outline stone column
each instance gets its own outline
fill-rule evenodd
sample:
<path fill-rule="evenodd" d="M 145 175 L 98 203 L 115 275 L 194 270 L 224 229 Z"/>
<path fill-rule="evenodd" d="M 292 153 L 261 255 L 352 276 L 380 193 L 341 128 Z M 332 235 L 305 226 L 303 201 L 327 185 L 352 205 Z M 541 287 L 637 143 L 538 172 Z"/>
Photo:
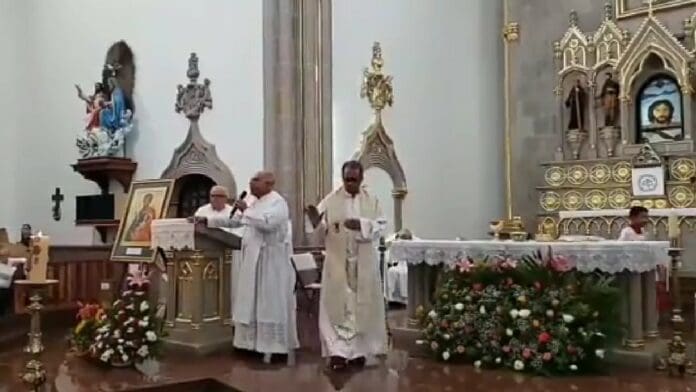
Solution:
<path fill-rule="evenodd" d="M 693 93 L 688 88 L 682 89 L 683 95 L 683 106 L 685 110 L 683 110 L 684 121 L 682 122 L 687 126 L 684 126 L 684 139 L 689 141 L 693 139 L 692 131 L 694 126 L 694 118 L 692 112 L 694 106 Z"/>
<path fill-rule="evenodd" d="M 597 147 L 598 141 L 597 133 L 598 131 L 596 111 L 592 103 L 588 103 L 589 119 L 589 129 L 586 129 L 587 134 L 588 132 L 590 148 L 588 152 L 589 154 L 588 159 L 596 159 L 598 155 Z M 597 88 L 594 80 L 594 76 L 592 76 L 588 84 L 590 97 L 595 97 Z"/>
<path fill-rule="evenodd" d="M 640 350 L 644 349 L 643 331 L 642 298 L 642 283 L 641 274 L 631 272 L 629 280 L 629 299 L 630 303 L 629 308 L 629 329 L 628 338 L 626 344 L 629 349 Z"/>
<path fill-rule="evenodd" d="M 657 299 L 656 286 L 656 272 L 653 270 L 642 274 L 643 286 L 643 302 L 644 306 L 643 313 L 643 326 L 646 337 L 651 339 L 659 337 L 658 324 Z"/>
<path fill-rule="evenodd" d="M 331 132 L 331 49 L 331 15 L 330 0 L 263 0 L 264 70 L 264 167 L 277 175 L 276 189 L 287 199 L 293 226 L 294 244 L 305 243 L 303 209 L 308 204 L 314 204 L 330 190 L 332 169 L 331 162 L 332 147 Z"/>
<path fill-rule="evenodd" d="M 403 202 L 406 195 L 406 190 L 394 189 L 392 192 L 393 199 L 394 219 L 394 231 L 398 233 L 403 227 Z"/>

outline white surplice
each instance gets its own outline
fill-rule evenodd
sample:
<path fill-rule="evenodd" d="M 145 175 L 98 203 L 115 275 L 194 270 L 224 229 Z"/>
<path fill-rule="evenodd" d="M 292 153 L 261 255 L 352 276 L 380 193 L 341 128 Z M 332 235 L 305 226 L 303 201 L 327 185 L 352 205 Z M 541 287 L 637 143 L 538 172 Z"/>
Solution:
<path fill-rule="evenodd" d="M 208 224 L 219 227 L 244 227 L 242 241 L 241 258 L 233 296 L 234 347 L 242 349 L 271 354 L 284 354 L 299 347 L 296 326 L 296 303 L 294 292 L 296 276 L 290 260 L 292 246 L 288 207 L 284 197 L 273 191 L 253 202 L 243 213 L 238 213 L 232 218 L 213 218 Z"/>
<path fill-rule="evenodd" d="M 644 230 L 641 234 L 636 233 L 636 232 L 631 226 L 627 226 L 622 229 L 619 236 L 618 241 L 646 241 L 646 234 Z"/>
<path fill-rule="evenodd" d="M 324 214 L 322 222 L 313 232 L 326 243 L 326 257 L 324 263 L 320 304 L 319 325 L 323 357 L 341 357 L 349 360 L 358 358 L 385 354 L 387 347 L 387 336 L 384 304 L 380 278 L 379 261 L 376 250 L 376 246 L 386 227 L 386 221 L 376 199 L 364 190 L 354 197 L 341 188 L 329 195 L 317 207 L 318 211 Z M 343 225 L 344 219 L 358 219 L 360 223 L 360 230 L 356 231 L 347 230 Z M 338 241 L 340 248 L 334 248 L 332 241 Z"/>
<path fill-rule="evenodd" d="M 221 210 L 217 210 L 213 208 L 212 204 L 209 203 L 202 206 L 197 209 L 194 215 L 195 217 L 204 218 L 208 218 L 208 227 L 215 227 L 213 222 L 218 222 L 227 218 L 229 218 L 233 207 L 227 203 Z"/>

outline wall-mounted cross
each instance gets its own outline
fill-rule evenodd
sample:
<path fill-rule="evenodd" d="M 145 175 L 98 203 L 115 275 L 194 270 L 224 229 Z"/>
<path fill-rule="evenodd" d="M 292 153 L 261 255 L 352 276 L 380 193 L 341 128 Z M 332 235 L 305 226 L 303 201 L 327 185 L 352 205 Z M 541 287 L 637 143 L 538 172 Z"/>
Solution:
<path fill-rule="evenodd" d="M 52 195 L 51 199 L 54 203 L 52 209 L 53 215 L 53 219 L 58 222 L 61 218 L 61 207 L 60 203 L 64 200 L 64 196 L 61 192 L 60 188 L 56 186 L 55 191 L 56 192 Z"/>

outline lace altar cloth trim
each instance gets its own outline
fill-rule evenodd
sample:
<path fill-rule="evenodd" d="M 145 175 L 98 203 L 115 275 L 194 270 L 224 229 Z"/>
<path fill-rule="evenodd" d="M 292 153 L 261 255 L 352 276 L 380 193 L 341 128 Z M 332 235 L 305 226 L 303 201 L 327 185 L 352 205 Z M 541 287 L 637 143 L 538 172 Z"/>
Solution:
<path fill-rule="evenodd" d="M 195 249 L 194 223 L 190 223 L 185 219 L 160 219 L 152 221 L 151 232 L 152 236 L 151 245 L 152 249 L 160 248 L 167 250 Z"/>
<path fill-rule="evenodd" d="M 413 241 L 394 241 L 390 250 L 392 261 L 405 261 L 409 264 L 450 265 L 466 257 L 474 259 L 504 254 L 514 257 L 530 255 L 539 250 L 546 257 L 551 249 L 553 255 L 565 256 L 579 271 L 586 272 L 597 270 L 609 273 L 617 273 L 627 270 L 633 272 L 645 272 L 653 270 L 659 265 L 666 265 L 669 260 L 667 251 L 670 243 L 663 241 L 640 241 L 630 242 L 608 241 L 580 242 L 540 242 L 530 241 L 524 242 L 502 241 L 455 241 L 415 240 Z"/>

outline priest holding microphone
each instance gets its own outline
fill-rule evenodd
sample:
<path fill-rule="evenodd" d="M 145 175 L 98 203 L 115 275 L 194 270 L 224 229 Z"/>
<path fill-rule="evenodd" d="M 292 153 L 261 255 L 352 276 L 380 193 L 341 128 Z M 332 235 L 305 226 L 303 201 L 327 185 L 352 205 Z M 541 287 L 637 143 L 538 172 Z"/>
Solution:
<path fill-rule="evenodd" d="M 286 200 L 274 190 L 275 180 L 273 173 L 266 171 L 260 171 L 252 178 L 249 185 L 250 196 L 245 198 L 245 191 L 234 204 L 230 216 L 195 217 L 195 221 L 213 227 L 244 227 L 241 250 L 241 265 L 237 269 L 240 275 L 234 279 L 237 283 L 233 298 L 234 348 L 264 353 L 264 362 L 270 362 L 272 354 L 289 354 L 288 363 L 294 362 L 294 350 L 299 347 L 296 326 L 296 303 L 294 293 L 296 275 L 291 263 L 292 243 L 288 206 Z"/>

